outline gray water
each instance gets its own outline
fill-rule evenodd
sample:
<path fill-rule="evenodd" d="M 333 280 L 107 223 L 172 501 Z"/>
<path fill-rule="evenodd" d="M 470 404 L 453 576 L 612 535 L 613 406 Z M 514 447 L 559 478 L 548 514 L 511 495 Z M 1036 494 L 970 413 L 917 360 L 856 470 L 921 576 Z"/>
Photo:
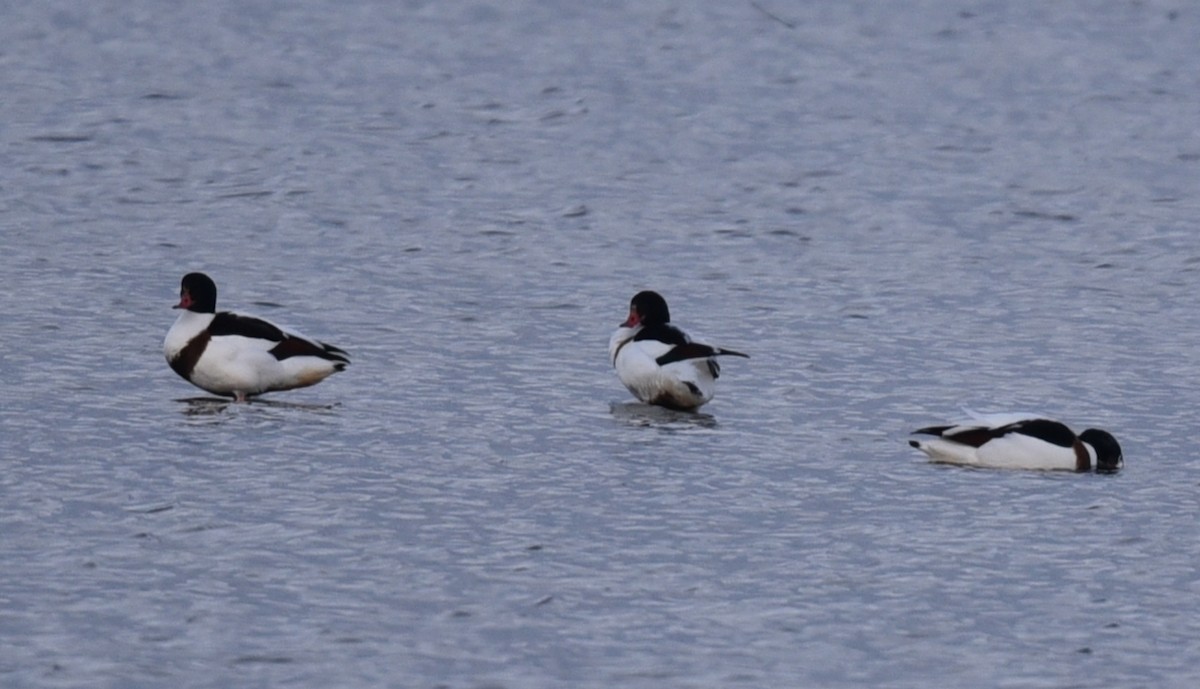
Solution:
<path fill-rule="evenodd" d="M 1200 539 L 1195 409 L 1200 408 L 1200 238 L 1200 11 L 1180 2 L 596 2 L 47 2 L 10 4 L 0 25 L 0 380 L 0 687 L 1195 687 L 1200 677 Z M 212 273 L 224 307 L 257 313 L 348 349 L 353 366 L 318 386 L 239 406 L 211 401 L 168 369 L 160 351 L 183 273 Z M 909 430 L 958 415 L 961 404 L 985 411 L 1033 410 L 1114 432 L 1125 448 L 1126 470 L 1115 476 L 979 471 L 930 465 L 905 444 Z M 611 371 L 604 347 L 635 291 L 661 290 L 682 327 L 753 357 L 727 361 L 715 401 L 693 417 L 636 406 Z"/>

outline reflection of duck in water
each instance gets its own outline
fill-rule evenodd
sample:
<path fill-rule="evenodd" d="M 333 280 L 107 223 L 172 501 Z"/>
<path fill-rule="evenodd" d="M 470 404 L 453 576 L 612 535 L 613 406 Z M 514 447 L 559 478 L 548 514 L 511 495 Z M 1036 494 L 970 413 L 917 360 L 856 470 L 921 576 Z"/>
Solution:
<path fill-rule="evenodd" d="M 182 279 L 180 301 L 176 308 L 184 309 L 165 337 L 164 353 L 171 368 L 194 385 L 214 394 L 232 397 L 238 402 L 259 394 L 314 385 L 334 373 L 343 370 L 349 362 L 347 353 L 340 348 L 310 339 L 254 316 L 216 311 L 217 287 L 209 277 L 201 273 L 190 273 Z"/>
<path fill-rule="evenodd" d="M 705 429 L 717 428 L 718 422 L 713 415 L 699 411 L 682 411 L 651 405 L 637 401 L 610 403 L 610 412 L 615 419 L 631 426 L 640 427 L 652 427 L 664 430 Z"/>
<path fill-rule="evenodd" d="M 929 440 L 911 440 L 909 445 L 922 451 L 935 462 L 984 467 L 1026 469 L 1114 472 L 1123 466 L 1122 451 L 1116 439 L 1108 432 L 1097 429 L 1088 429 L 1077 435 L 1062 423 L 1031 414 L 976 414 L 968 412 L 972 418 L 951 425 L 927 427 L 913 432 L 937 436 Z"/>
<path fill-rule="evenodd" d="M 632 297 L 628 319 L 611 335 L 609 346 L 610 357 L 620 380 L 640 401 L 682 411 L 695 410 L 712 399 L 715 392 L 715 381 L 721 371 L 715 356 L 727 355 L 749 357 L 743 353 L 694 342 L 680 329 L 670 324 L 669 309 L 664 298 L 654 291 L 643 291 Z"/>

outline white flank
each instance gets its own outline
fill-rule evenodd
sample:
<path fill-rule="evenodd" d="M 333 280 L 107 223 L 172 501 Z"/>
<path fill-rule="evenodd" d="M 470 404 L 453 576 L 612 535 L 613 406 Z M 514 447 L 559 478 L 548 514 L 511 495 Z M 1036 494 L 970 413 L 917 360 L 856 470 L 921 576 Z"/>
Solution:
<path fill-rule="evenodd" d="M 1024 421 L 1047 418 L 1041 415 L 1026 413 L 1008 413 L 982 414 L 963 409 L 971 419 L 954 422 L 954 426 L 944 431 L 942 437 L 915 440 L 916 446 L 934 462 L 996 468 L 1055 470 L 1076 470 L 1077 459 L 1074 447 L 1064 447 L 1018 432 L 1011 432 L 986 442 L 978 448 L 953 440 L 952 436 L 973 430 L 987 430 L 1000 428 Z M 1095 451 L 1085 443 L 1084 447 L 1095 461 Z"/>
<path fill-rule="evenodd" d="M 657 358 L 670 351 L 675 346 L 653 340 L 632 341 L 640 328 L 620 327 L 610 339 L 609 348 L 610 357 L 621 381 L 636 398 L 644 402 L 653 403 L 667 397 L 675 400 L 675 405 L 695 409 L 711 400 L 715 392 L 715 381 L 709 369 L 707 359 L 690 359 L 661 366 L 656 362 Z"/>
<path fill-rule="evenodd" d="M 223 335 L 211 338 L 192 371 L 189 380 L 198 387 L 215 394 L 241 396 L 252 395 L 314 385 L 336 371 L 335 362 L 317 356 L 294 356 L 279 361 L 270 352 L 278 343 L 271 340 L 237 335 Z M 170 360 L 211 323 L 215 315 L 184 311 L 170 330 L 164 342 L 164 353 Z"/>

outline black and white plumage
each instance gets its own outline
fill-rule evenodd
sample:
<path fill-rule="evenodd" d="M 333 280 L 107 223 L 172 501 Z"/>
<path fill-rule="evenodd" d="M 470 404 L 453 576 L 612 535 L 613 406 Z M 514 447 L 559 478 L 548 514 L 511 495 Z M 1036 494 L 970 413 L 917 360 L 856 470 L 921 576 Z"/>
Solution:
<path fill-rule="evenodd" d="M 1123 466 L 1122 450 L 1116 439 L 1104 430 L 1088 429 L 1077 435 L 1063 423 L 1034 414 L 979 414 L 968 412 L 969 419 L 947 425 L 922 428 L 913 433 L 936 436 L 928 440 L 910 440 L 911 446 L 922 451 L 934 462 L 982 467 L 1049 470 L 1116 472 Z"/>
<path fill-rule="evenodd" d="M 214 394 L 232 397 L 239 401 L 264 393 L 310 386 L 343 369 L 350 363 L 345 350 L 288 331 L 266 320 L 243 314 L 216 311 L 217 287 L 210 277 L 202 273 L 189 273 L 182 278 L 179 304 L 174 307 L 183 310 L 164 339 L 164 354 L 172 369 L 194 385 Z"/>
<path fill-rule="evenodd" d="M 743 353 L 695 342 L 684 332 L 670 323 L 669 309 L 664 298 L 654 291 L 641 291 L 632 298 L 628 318 L 611 336 L 609 344 L 610 359 L 622 383 L 642 402 L 683 411 L 692 411 L 713 399 L 720 368 L 715 357 L 724 355 L 746 357 Z"/>

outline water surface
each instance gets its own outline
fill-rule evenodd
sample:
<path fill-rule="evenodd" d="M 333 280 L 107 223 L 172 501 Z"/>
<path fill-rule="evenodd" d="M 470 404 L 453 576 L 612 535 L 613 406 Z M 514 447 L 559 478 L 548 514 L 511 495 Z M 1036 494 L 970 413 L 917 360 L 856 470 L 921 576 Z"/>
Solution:
<path fill-rule="evenodd" d="M 1195 686 L 1200 665 L 1194 412 L 1200 405 L 1197 206 L 1200 14 L 1170 2 L 792 5 L 788 3 L 340 3 L 307 0 L 284 3 L 36 3 L 10 8 L 0 32 L 1 319 L 0 684 L 17 687 L 238 687 Z M 353 366 L 319 386 L 240 406 L 207 400 L 167 368 L 160 350 L 182 274 L 195 269 L 216 277 L 222 306 L 257 313 L 348 349 Z M 957 414 L 960 404 L 987 410 L 1032 409 L 1112 431 L 1124 445 L 1127 469 L 1115 476 L 990 472 L 927 465 L 906 443 L 907 431 Z M 753 357 L 726 363 L 716 400 L 695 417 L 634 406 L 606 362 L 605 343 L 638 289 L 661 290 L 682 327 Z"/>

